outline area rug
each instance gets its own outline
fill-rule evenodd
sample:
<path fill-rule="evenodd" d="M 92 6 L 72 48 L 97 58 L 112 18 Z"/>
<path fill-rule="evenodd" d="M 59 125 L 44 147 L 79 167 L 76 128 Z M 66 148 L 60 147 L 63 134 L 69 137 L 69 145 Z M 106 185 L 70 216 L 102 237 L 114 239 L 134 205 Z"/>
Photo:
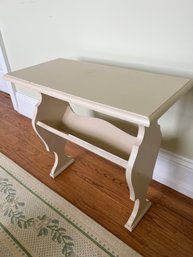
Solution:
<path fill-rule="evenodd" d="M 29 174 L 15 163 L 0 153 L 0 257 L 22 257 L 20 256 L 36 257 L 102 257 L 110 256 L 115 257 L 139 257 L 140 255 L 109 232 L 75 207 Z"/>

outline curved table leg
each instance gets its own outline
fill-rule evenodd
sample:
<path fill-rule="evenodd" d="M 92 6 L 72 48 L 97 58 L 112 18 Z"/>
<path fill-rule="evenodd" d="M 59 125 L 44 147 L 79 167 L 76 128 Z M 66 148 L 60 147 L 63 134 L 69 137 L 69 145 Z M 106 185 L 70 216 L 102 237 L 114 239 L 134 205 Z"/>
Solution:
<path fill-rule="evenodd" d="M 134 203 L 134 207 L 129 219 L 125 225 L 126 228 L 130 231 L 132 231 L 147 211 L 151 207 L 151 202 L 145 198 L 146 196 L 149 184 L 152 178 L 154 168 L 159 150 L 161 141 L 161 134 L 159 124 L 155 123 L 148 128 L 143 126 L 139 126 L 139 129 L 136 143 L 133 147 L 131 153 L 126 170 L 126 179 L 129 187 L 130 193 L 130 198 Z"/>
<path fill-rule="evenodd" d="M 37 131 L 39 136 L 42 140 L 46 146 L 47 150 L 54 153 L 55 161 L 50 173 L 50 175 L 53 179 L 54 178 L 67 168 L 70 165 L 74 162 L 74 159 L 66 155 L 65 155 L 64 151 L 65 143 L 68 142 L 64 139 L 52 133 L 41 128 L 37 127 L 36 130 Z"/>
<path fill-rule="evenodd" d="M 65 143 L 67 142 L 65 139 L 58 136 L 40 127 L 36 124 L 38 120 L 43 120 L 50 119 L 53 115 L 53 119 L 57 119 L 57 115 L 59 117 L 63 114 L 63 110 L 65 106 L 63 101 L 62 103 L 61 101 L 61 107 L 60 105 L 60 101 L 56 100 L 55 99 L 45 95 L 42 95 L 39 103 L 36 107 L 36 109 L 34 117 L 32 121 L 33 128 L 44 144 L 46 148 L 46 150 L 54 153 L 55 160 L 54 164 L 50 173 L 50 176 L 54 178 L 58 175 L 66 168 L 73 163 L 74 159 L 66 155 L 65 155 L 64 151 Z M 57 108 L 54 108 L 56 104 Z M 48 105 L 50 108 L 48 111 Z M 53 108 L 54 112 L 51 112 Z M 49 105 L 48 104 L 49 101 Z"/>

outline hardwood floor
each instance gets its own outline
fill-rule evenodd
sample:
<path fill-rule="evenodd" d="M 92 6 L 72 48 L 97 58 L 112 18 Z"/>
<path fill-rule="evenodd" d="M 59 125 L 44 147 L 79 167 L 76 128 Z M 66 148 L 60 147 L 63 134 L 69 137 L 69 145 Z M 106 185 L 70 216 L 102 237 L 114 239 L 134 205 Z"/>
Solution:
<path fill-rule="evenodd" d="M 144 256 L 151 257 L 159 257 L 163 256 L 180 257 L 193 256 L 193 200 L 180 194 L 169 188 L 154 181 L 151 182 L 148 192 L 148 198 L 152 201 L 153 205 L 134 231 L 131 233 L 123 227 L 126 222 L 131 211 L 132 203 L 129 199 L 129 195 L 126 183 L 123 169 L 75 145 L 68 143 L 66 150 L 69 154 L 75 157 L 76 161 L 68 169 L 55 179 L 48 176 L 53 163 L 53 157 L 51 153 L 46 152 L 45 148 L 34 132 L 31 125 L 31 121 L 14 111 L 11 104 L 10 99 L 6 94 L 0 93 L 0 151 L 41 181 L 73 204 L 118 237 L 127 244 Z"/>

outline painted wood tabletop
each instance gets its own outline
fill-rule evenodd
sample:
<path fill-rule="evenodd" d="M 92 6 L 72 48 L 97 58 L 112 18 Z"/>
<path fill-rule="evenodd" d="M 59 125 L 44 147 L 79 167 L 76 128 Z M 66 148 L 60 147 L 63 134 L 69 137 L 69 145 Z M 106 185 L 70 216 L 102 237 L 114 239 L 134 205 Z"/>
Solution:
<path fill-rule="evenodd" d="M 105 112 L 130 121 L 136 123 L 141 123 L 146 126 L 149 126 L 150 122 L 160 117 L 176 100 L 193 86 L 193 82 L 188 79 L 161 74 L 152 73 L 143 71 L 93 63 L 61 59 L 58 59 L 9 73 L 5 75 L 5 79 L 21 84 L 26 85 L 31 88 L 41 92 L 76 104 L 80 104 L 89 108 Z"/>

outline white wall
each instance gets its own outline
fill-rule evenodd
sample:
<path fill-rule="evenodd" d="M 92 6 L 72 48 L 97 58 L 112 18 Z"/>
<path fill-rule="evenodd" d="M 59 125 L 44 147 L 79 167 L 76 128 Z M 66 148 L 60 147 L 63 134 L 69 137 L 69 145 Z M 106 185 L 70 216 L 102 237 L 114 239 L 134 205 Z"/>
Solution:
<path fill-rule="evenodd" d="M 77 14 L 76 1 L 74 0 L 69 1 L 65 0 L 53 0 L 49 1 L 43 0 L 0 0 L 0 19 L 2 31 L 12 69 L 17 69 L 43 61 L 58 57 L 62 55 L 68 58 L 77 58 Z"/>
<path fill-rule="evenodd" d="M 80 58 L 97 60 L 100 62 L 108 62 L 120 65 L 180 75 L 193 78 L 193 0 L 137 0 L 133 1 L 129 0 L 73 0 L 69 1 L 65 0 L 0 0 L 0 25 L 9 60 L 12 70 L 21 68 L 51 59 L 59 57 L 76 59 Z M 161 120 L 163 135 L 163 147 L 180 155 L 193 159 L 193 135 L 192 131 L 193 127 L 193 113 L 192 109 L 193 105 L 193 91 L 192 91 L 177 103 Z M 17 85 L 17 90 L 31 96 L 35 96 L 34 93 L 26 91 L 21 87 Z"/>
<path fill-rule="evenodd" d="M 146 69 L 161 70 L 174 73 L 187 75 L 193 77 L 193 0 L 137 0 L 133 1 L 129 0 L 108 0 L 90 1 L 88 0 L 86 5 L 81 18 L 81 29 L 80 33 L 81 45 L 80 50 L 84 51 L 84 55 L 88 55 L 94 58 L 100 58 L 123 64 L 139 67 L 143 67 Z"/>

